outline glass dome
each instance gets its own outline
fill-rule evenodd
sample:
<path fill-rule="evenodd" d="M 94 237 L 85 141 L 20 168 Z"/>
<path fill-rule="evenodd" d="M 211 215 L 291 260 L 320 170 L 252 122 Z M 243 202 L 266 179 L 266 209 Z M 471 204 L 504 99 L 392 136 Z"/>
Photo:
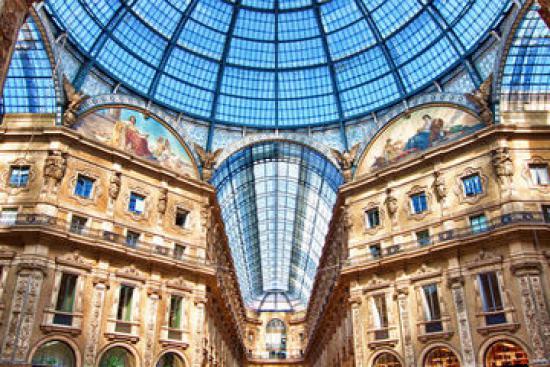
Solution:
<path fill-rule="evenodd" d="M 67 31 L 69 38 L 87 60 L 83 65 L 84 71 L 97 67 L 134 92 L 161 105 L 196 118 L 223 124 L 264 128 L 291 128 L 341 123 L 384 108 L 420 91 L 464 61 L 500 20 L 510 0 L 187 0 L 47 0 L 47 9 L 60 29 Z"/>

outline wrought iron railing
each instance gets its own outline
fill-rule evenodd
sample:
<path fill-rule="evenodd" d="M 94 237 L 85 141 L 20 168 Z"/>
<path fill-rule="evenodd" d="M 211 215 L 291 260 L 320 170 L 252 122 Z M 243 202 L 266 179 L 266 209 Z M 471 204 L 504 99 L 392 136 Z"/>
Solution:
<path fill-rule="evenodd" d="M 191 262 L 195 264 L 212 265 L 212 262 L 205 258 L 182 253 L 181 248 L 178 248 L 176 243 L 173 247 L 139 240 L 140 241 L 129 241 L 127 237 L 120 234 L 104 230 L 91 228 L 76 222 L 69 222 L 53 216 L 42 214 L 25 214 L 10 215 L 0 218 L 0 229 L 5 229 L 9 228 L 18 229 L 23 229 L 33 227 L 40 227 L 46 230 L 51 230 L 82 237 L 96 241 L 102 241 L 119 246 L 118 248 L 133 251 L 137 253 L 160 256 L 166 258 L 177 261 Z"/>
<path fill-rule="evenodd" d="M 370 247 L 370 252 L 366 255 L 352 259 L 348 259 L 345 265 L 349 267 L 367 263 L 394 256 L 419 249 L 434 247 L 456 240 L 467 239 L 486 234 L 511 225 L 519 224 L 550 225 L 550 217 L 546 216 L 541 212 L 518 211 L 504 214 L 488 220 L 484 223 L 442 231 L 429 237 L 423 237 L 413 241 L 382 247 L 374 243 Z"/>
<path fill-rule="evenodd" d="M 252 352 L 247 353 L 247 358 L 250 360 L 302 360 L 304 357 L 303 351 L 295 350 L 290 351 L 267 351 L 262 353 Z"/>

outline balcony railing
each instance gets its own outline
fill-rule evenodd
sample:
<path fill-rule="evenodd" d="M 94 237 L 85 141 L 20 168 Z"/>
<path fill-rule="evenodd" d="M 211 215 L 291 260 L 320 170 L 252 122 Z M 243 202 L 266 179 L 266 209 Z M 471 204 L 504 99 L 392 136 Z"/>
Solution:
<path fill-rule="evenodd" d="M 382 248 L 378 245 L 371 245 L 371 253 L 348 260 L 346 266 L 351 267 L 362 264 L 379 260 L 383 258 L 388 258 L 419 249 L 436 247 L 454 240 L 468 239 L 477 236 L 489 233 L 508 226 L 517 224 L 550 225 L 550 218 L 539 212 L 520 211 L 503 214 L 492 219 L 483 224 L 478 224 L 467 227 L 452 229 L 440 232 L 429 237 L 424 237 L 420 240 L 412 241 L 388 246 Z"/>
<path fill-rule="evenodd" d="M 251 352 L 247 353 L 248 360 L 302 360 L 304 357 L 303 351 L 295 350 L 291 351 L 267 351 L 260 353 L 255 353 Z"/>
<path fill-rule="evenodd" d="M 77 225 L 55 217 L 43 214 L 18 214 L 4 218 L 0 218 L 0 229 L 5 229 L 9 228 L 18 229 L 24 229 L 34 227 L 39 227 L 45 230 L 57 231 L 66 234 L 71 234 L 95 241 L 104 241 L 110 244 L 116 244 L 119 249 L 125 249 L 147 254 L 160 256 L 171 260 L 189 262 L 196 264 L 207 265 L 212 265 L 212 262 L 204 258 L 181 253 L 181 249 L 176 248 L 144 241 L 133 241 L 129 245 L 126 236 L 112 232 L 99 229 L 93 229 L 86 226 Z"/>

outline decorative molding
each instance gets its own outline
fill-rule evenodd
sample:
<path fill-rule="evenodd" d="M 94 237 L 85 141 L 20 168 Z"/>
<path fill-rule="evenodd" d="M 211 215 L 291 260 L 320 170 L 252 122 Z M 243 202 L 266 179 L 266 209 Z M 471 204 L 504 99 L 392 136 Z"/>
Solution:
<path fill-rule="evenodd" d="M 2 179 L 3 183 L 0 187 L 0 191 L 3 191 L 10 195 L 16 195 L 21 193 L 30 191 L 37 178 L 36 170 L 35 161 L 24 157 L 21 157 L 9 162 L 6 168 L 2 170 L 0 174 Z M 29 166 L 29 176 L 28 181 L 26 185 L 21 187 L 13 187 L 10 185 L 11 167 L 14 166 Z"/>
<path fill-rule="evenodd" d="M 472 205 L 476 204 L 483 198 L 487 196 L 488 182 L 488 178 L 483 172 L 481 168 L 468 167 L 455 176 L 455 182 L 456 186 L 454 191 L 459 200 L 459 203 L 462 204 L 466 203 Z M 474 196 L 469 197 L 465 195 L 464 190 L 463 179 L 469 176 L 475 175 L 475 174 L 479 175 L 482 185 L 483 192 L 479 194 Z"/>
<path fill-rule="evenodd" d="M 94 264 L 93 260 L 89 260 L 84 257 L 80 255 L 78 251 L 75 251 L 71 253 L 56 257 L 56 263 L 64 265 L 71 267 L 74 267 L 89 271 L 91 270 Z"/>
<path fill-rule="evenodd" d="M 379 232 L 384 229 L 384 222 L 385 212 L 382 208 L 380 204 L 375 202 L 369 202 L 363 209 L 362 213 L 363 217 L 362 221 L 363 221 L 364 234 L 373 235 Z M 367 212 L 373 209 L 378 209 L 379 217 L 379 225 L 374 227 L 369 227 L 368 224 Z"/>
<path fill-rule="evenodd" d="M 190 293 L 193 291 L 192 283 L 188 281 L 182 276 L 175 278 L 166 281 L 166 286 L 170 288 L 174 288 L 185 292 Z"/>
<path fill-rule="evenodd" d="M 442 273 L 441 269 L 435 268 L 429 266 L 425 263 L 421 263 L 423 264 L 413 273 L 409 276 L 410 281 L 413 282 L 424 280 L 426 279 L 439 277 L 443 274 Z"/>
<path fill-rule="evenodd" d="M 134 185 L 129 185 L 123 192 L 123 204 L 124 206 L 123 211 L 125 215 L 138 222 L 147 220 L 149 218 L 150 204 L 151 199 L 149 191 L 146 190 L 141 187 Z M 132 192 L 140 195 L 144 197 L 144 208 L 142 213 L 140 214 L 129 211 L 130 196 Z"/>
<path fill-rule="evenodd" d="M 503 257 L 499 255 L 495 255 L 492 251 L 488 252 L 482 247 L 479 252 L 477 257 L 473 260 L 466 263 L 465 266 L 468 270 L 470 270 L 482 267 L 494 265 L 500 265 L 501 267 L 503 261 Z"/>
<path fill-rule="evenodd" d="M 408 199 L 404 203 L 408 218 L 417 221 L 423 220 L 427 216 L 432 213 L 432 209 L 433 205 L 432 194 L 428 190 L 427 186 L 414 185 L 406 194 Z M 416 194 L 420 194 L 425 193 L 427 204 L 427 210 L 419 213 L 414 213 L 411 201 L 411 197 Z"/>
<path fill-rule="evenodd" d="M 529 165 L 545 165 L 550 168 L 550 160 L 544 158 L 540 156 L 533 156 L 529 159 L 524 161 L 524 164 L 521 171 L 521 176 L 523 179 L 531 189 L 534 189 L 544 194 L 550 194 L 550 185 L 539 185 L 534 183 L 531 175 Z"/>
<path fill-rule="evenodd" d="M 103 193 L 103 183 L 100 175 L 96 173 L 92 167 L 85 166 L 81 166 L 73 169 L 73 173 L 68 182 L 68 187 L 70 191 L 69 195 L 72 199 L 76 200 L 79 204 L 84 206 L 91 205 L 97 205 L 99 199 Z M 75 190 L 78 178 L 79 175 L 90 178 L 95 181 L 92 189 L 91 198 L 86 198 L 75 194 Z"/>
<path fill-rule="evenodd" d="M 384 288 L 386 288 L 392 285 L 392 282 L 381 278 L 375 273 L 376 274 L 373 274 L 371 278 L 366 284 L 363 288 L 363 293 L 366 293 Z"/>
<path fill-rule="evenodd" d="M 119 277 L 135 280 L 141 282 L 145 282 L 147 278 L 145 273 L 136 268 L 134 264 L 130 265 L 116 270 L 115 274 Z"/>

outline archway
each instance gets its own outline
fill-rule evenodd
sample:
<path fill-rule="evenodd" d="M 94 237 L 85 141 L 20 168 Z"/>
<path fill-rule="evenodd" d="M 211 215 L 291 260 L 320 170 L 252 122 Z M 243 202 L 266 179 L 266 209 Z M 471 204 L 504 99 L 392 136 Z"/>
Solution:
<path fill-rule="evenodd" d="M 31 362 L 33 367 L 40 367 L 44 366 L 53 367 L 76 367 L 76 358 L 73 350 L 67 343 L 57 340 L 52 340 L 45 343 L 38 348 L 34 354 Z"/>
<path fill-rule="evenodd" d="M 402 367 L 402 365 L 398 358 L 393 354 L 391 353 L 386 352 L 379 354 L 375 359 L 373 363 L 373 367 Z"/>
<path fill-rule="evenodd" d="M 118 346 L 116 346 L 107 350 L 101 357 L 99 367 L 136 367 L 135 358 L 133 355 L 128 349 Z"/>
<path fill-rule="evenodd" d="M 268 322 L 266 329 L 266 348 L 269 352 L 270 358 L 281 358 L 281 359 L 286 357 L 286 329 L 285 325 L 283 321 L 279 319 L 273 319 Z"/>
<path fill-rule="evenodd" d="M 428 367 L 460 367 L 460 362 L 456 354 L 452 350 L 447 347 L 441 346 L 437 346 L 439 347 L 432 348 L 426 355 L 423 366 Z"/>
<path fill-rule="evenodd" d="M 159 359 L 156 365 L 156 367 L 184 367 L 186 366 L 185 362 L 181 356 L 173 352 L 167 352 L 162 355 Z"/>
<path fill-rule="evenodd" d="M 484 367 L 527 367 L 529 363 L 528 355 L 524 349 L 516 343 L 508 340 L 502 340 L 494 343 L 488 348 L 485 354 L 484 363 Z"/>

